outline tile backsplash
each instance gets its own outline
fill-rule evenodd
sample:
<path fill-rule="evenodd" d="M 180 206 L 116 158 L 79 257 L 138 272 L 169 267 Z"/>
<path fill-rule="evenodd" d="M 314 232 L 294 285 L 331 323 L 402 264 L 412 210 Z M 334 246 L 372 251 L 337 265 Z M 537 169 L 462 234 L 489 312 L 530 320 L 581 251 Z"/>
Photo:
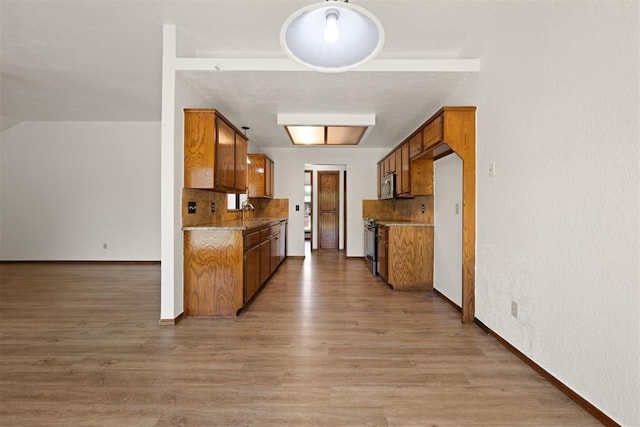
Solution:
<path fill-rule="evenodd" d="M 433 196 L 419 196 L 412 199 L 367 200 L 362 200 L 362 206 L 363 218 L 372 218 L 381 220 L 410 221 L 424 223 L 433 223 L 434 218 L 433 207 Z M 424 204 L 424 212 L 421 211 Z"/>
<path fill-rule="evenodd" d="M 227 208 L 227 194 L 208 190 L 183 188 L 182 193 L 182 226 L 193 226 L 210 224 L 222 221 L 237 220 L 241 219 L 242 215 L 241 211 L 234 210 L 230 211 Z M 250 202 L 255 206 L 255 211 L 246 211 L 246 218 L 283 217 L 288 217 L 289 212 L 288 203 L 288 199 L 250 199 Z M 193 215 L 188 213 L 188 208 L 189 202 L 195 202 L 196 206 L 196 211 Z M 211 204 L 215 202 L 215 212 L 211 213 Z"/>

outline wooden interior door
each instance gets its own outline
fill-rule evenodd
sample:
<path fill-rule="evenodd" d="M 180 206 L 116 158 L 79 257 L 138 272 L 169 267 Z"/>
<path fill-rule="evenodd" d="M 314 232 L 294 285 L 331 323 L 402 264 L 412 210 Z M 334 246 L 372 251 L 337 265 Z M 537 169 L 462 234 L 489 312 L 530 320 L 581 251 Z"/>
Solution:
<path fill-rule="evenodd" d="M 338 249 L 339 227 L 339 171 L 318 171 L 318 249 Z"/>

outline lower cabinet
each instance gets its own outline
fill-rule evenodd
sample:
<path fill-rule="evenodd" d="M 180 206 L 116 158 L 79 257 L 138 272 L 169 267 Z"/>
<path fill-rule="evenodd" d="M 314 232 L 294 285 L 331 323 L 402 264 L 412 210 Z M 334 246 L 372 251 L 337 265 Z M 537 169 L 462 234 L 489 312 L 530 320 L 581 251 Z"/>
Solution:
<path fill-rule="evenodd" d="M 378 272 L 385 282 L 389 281 L 388 280 L 388 232 L 389 228 L 385 226 L 379 226 L 378 229 L 377 247 L 378 255 Z"/>
<path fill-rule="evenodd" d="M 244 283 L 243 302 L 245 303 L 251 299 L 251 298 L 260 287 L 262 283 L 260 273 L 260 261 L 261 255 L 260 246 L 256 246 L 244 252 Z"/>
<path fill-rule="evenodd" d="M 433 288 L 433 226 L 409 226 L 405 225 L 397 226 L 379 226 L 378 255 L 380 276 L 395 290 L 428 290 Z"/>
<path fill-rule="evenodd" d="M 227 229 L 204 229 L 200 230 L 184 230 L 184 310 L 185 316 L 217 317 L 234 317 L 243 306 L 243 240 L 242 231 Z"/>
<path fill-rule="evenodd" d="M 280 247 L 279 243 L 280 237 L 280 229 L 279 225 L 271 227 L 270 248 L 270 270 L 273 271 L 277 268 L 280 262 Z"/>
<path fill-rule="evenodd" d="M 283 229 L 286 230 L 286 220 L 281 222 L 247 230 L 222 228 L 189 229 L 184 231 L 184 304 L 185 316 L 196 317 L 234 317 L 268 280 L 285 258 L 281 250 L 280 237 Z"/>

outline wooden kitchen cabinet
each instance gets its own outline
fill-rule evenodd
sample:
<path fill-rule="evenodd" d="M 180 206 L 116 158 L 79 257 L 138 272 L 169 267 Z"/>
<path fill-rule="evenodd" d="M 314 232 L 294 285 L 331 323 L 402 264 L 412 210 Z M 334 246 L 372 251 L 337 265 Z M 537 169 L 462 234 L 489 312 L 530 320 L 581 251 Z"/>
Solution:
<path fill-rule="evenodd" d="M 274 192 L 274 161 L 264 154 L 248 154 L 247 157 L 251 163 L 247 165 L 248 173 L 247 197 L 251 198 L 273 198 Z"/>
<path fill-rule="evenodd" d="M 383 164 L 382 162 L 378 162 L 377 167 L 377 198 L 380 199 L 381 195 L 381 191 L 383 172 Z"/>
<path fill-rule="evenodd" d="M 444 112 L 433 117 L 430 121 L 425 124 L 422 134 L 423 134 L 423 151 L 427 151 L 431 149 L 440 143 L 441 143 L 444 137 L 444 132 L 443 128 L 444 122 L 444 117 L 445 113 Z"/>
<path fill-rule="evenodd" d="M 386 165 L 386 171 L 385 175 L 391 174 L 396 172 L 396 159 L 395 152 L 393 152 L 385 159 Z"/>
<path fill-rule="evenodd" d="M 423 157 L 416 159 L 411 159 L 411 141 L 407 140 L 390 155 L 378 163 L 377 167 L 378 171 L 377 192 L 380 199 L 381 192 L 382 178 L 389 174 L 387 168 L 391 158 L 393 158 L 396 172 L 395 173 L 396 178 L 395 183 L 396 193 L 398 198 L 408 198 L 425 195 L 433 195 L 433 161 L 431 157 Z M 421 133 L 419 139 L 421 142 Z"/>
<path fill-rule="evenodd" d="M 184 311 L 186 316 L 213 317 L 233 317 L 243 307 L 243 239 L 242 232 L 226 229 L 213 230 L 204 229 L 202 230 L 184 230 Z"/>
<path fill-rule="evenodd" d="M 184 231 L 184 299 L 185 315 L 191 317 L 234 317 L 249 301 L 268 280 L 285 258 L 284 247 L 280 241 L 280 236 L 286 228 L 285 220 L 246 230 L 223 227 L 217 228 L 190 229 Z"/>
<path fill-rule="evenodd" d="M 281 257 L 280 252 L 280 224 L 272 226 L 271 225 L 270 247 L 270 268 L 271 272 L 275 271 L 278 266 L 280 262 Z"/>
<path fill-rule="evenodd" d="M 379 246 L 378 258 L 380 275 L 395 290 L 428 290 L 433 288 L 433 226 L 398 225 L 399 226 L 390 225 L 378 228 L 385 229 L 387 236 L 383 247 Z M 385 253 L 381 255 L 381 248 Z M 383 275 L 383 267 L 385 270 Z"/>
<path fill-rule="evenodd" d="M 384 226 L 379 226 L 378 229 L 377 243 L 378 257 L 378 273 L 386 283 L 388 279 L 388 227 Z"/>
<path fill-rule="evenodd" d="M 423 154 L 423 143 L 422 132 L 417 132 L 411 137 L 410 137 L 408 142 L 409 144 L 410 155 L 410 159 L 412 160 L 419 156 Z"/>
<path fill-rule="evenodd" d="M 207 189 L 228 193 L 245 193 L 247 185 L 247 138 L 218 111 L 214 109 L 184 109 L 184 188 Z"/>
<path fill-rule="evenodd" d="M 256 245 L 245 251 L 244 258 L 244 272 L 243 303 L 246 304 L 253 296 L 261 286 L 260 265 L 260 245 Z"/>
<path fill-rule="evenodd" d="M 396 187 L 396 191 L 399 197 L 413 197 L 412 189 L 411 170 L 410 150 L 409 143 L 405 142 L 400 148 L 396 150 L 396 160 L 398 165 L 396 174 L 397 178 Z"/>
<path fill-rule="evenodd" d="M 411 162 L 411 191 L 413 196 L 419 196 L 434 195 L 434 180 L 433 176 L 434 172 L 433 159 L 432 155 L 429 153 L 417 159 L 416 159 Z"/>
<path fill-rule="evenodd" d="M 469 129 L 469 110 L 476 110 L 471 107 L 444 107 L 432 116 L 383 159 L 378 164 L 379 175 L 378 182 L 378 194 L 380 194 L 381 178 L 390 173 L 396 173 L 396 192 L 398 197 L 410 197 L 426 195 L 433 195 L 433 160 L 452 152 L 451 146 L 457 146 L 459 151 L 463 149 L 465 141 L 471 140 L 474 129 Z"/>

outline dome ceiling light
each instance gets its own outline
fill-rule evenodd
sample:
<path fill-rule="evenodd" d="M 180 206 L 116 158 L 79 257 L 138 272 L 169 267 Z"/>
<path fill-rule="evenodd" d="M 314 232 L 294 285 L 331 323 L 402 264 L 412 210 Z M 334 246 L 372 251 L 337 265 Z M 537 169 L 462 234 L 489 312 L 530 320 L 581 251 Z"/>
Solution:
<path fill-rule="evenodd" d="M 384 31 L 381 24 L 376 17 L 363 8 L 349 3 L 348 0 L 327 0 L 301 8 L 292 14 L 284 23 L 281 29 L 280 38 L 282 48 L 289 56 L 298 62 L 317 71 L 326 72 L 340 72 L 349 70 L 375 57 L 382 48 L 384 41 Z"/>

